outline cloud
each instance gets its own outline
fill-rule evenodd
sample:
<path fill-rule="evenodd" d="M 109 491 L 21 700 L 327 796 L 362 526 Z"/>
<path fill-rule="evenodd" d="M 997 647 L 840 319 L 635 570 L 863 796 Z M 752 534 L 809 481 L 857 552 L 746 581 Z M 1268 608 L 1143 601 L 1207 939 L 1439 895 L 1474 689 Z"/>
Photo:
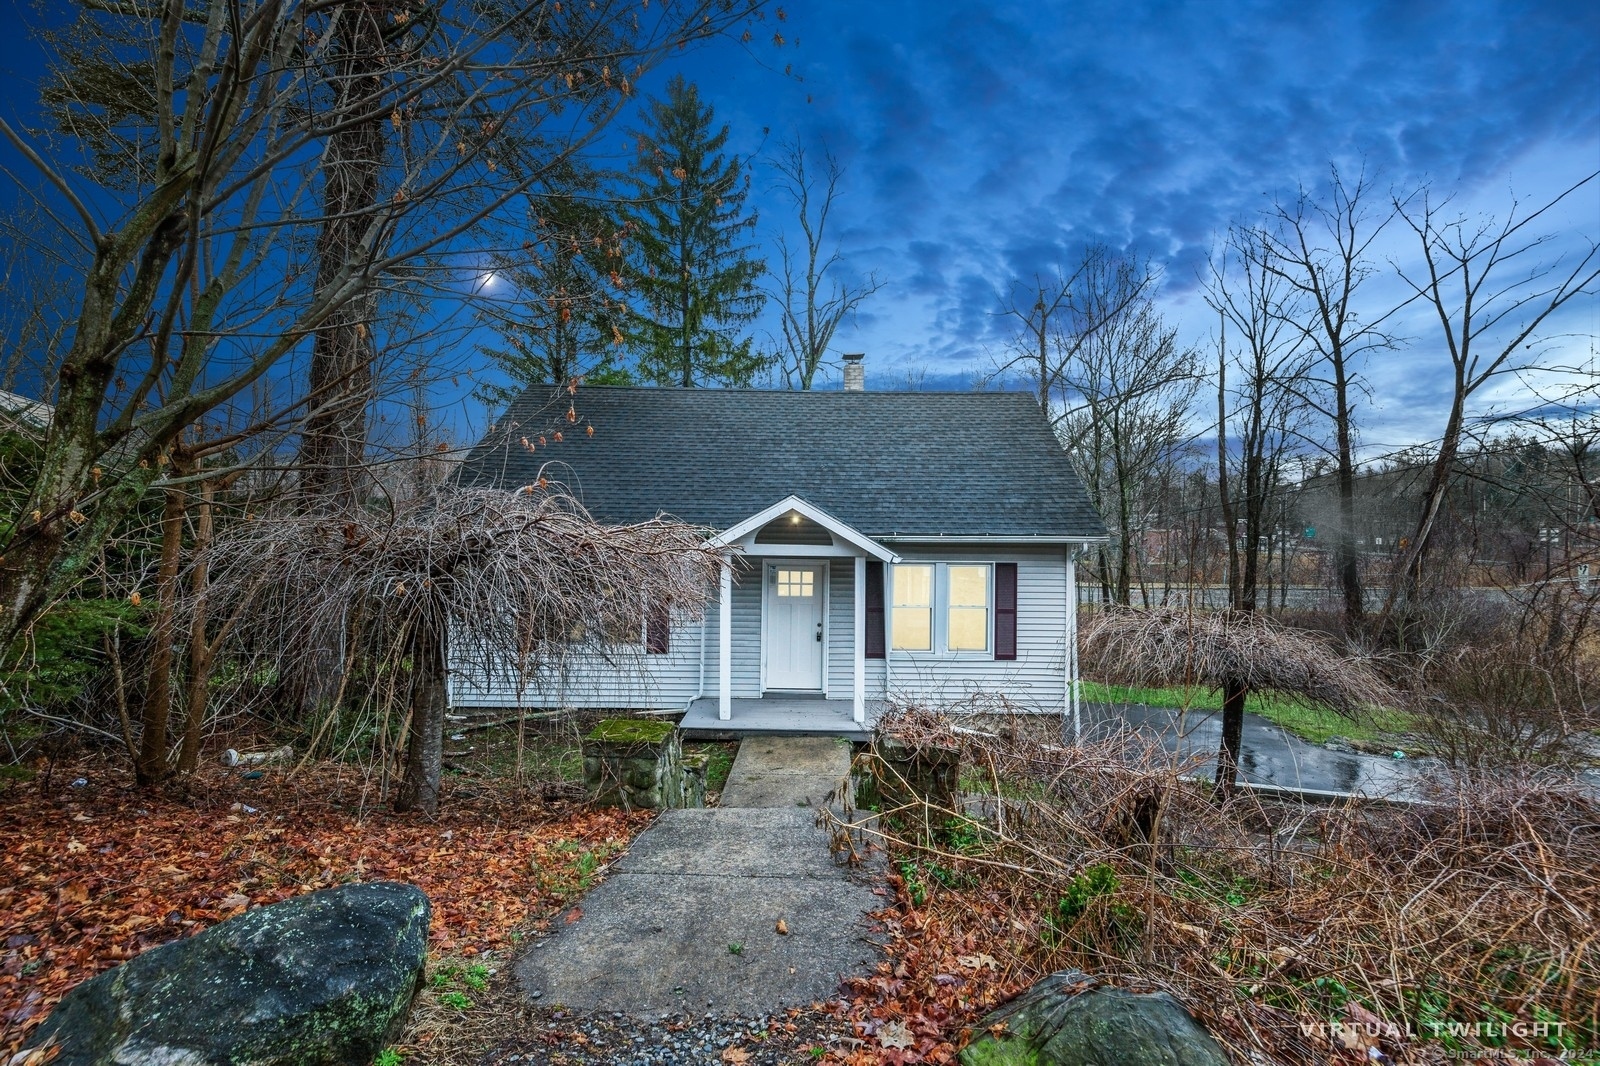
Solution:
<path fill-rule="evenodd" d="M 1365 166 L 1381 189 L 1429 180 L 1504 207 L 1510 184 L 1528 201 L 1552 193 L 1595 166 L 1600 150 L 1600 4 L 1562 0 L 1388 3 L 1381 0 L 1250 0 L 1230 5 L 1002 0 L 953 10 L 940 5 L 820 0 L 792 18 L 805 42 L 798 61 L 812 105 L 797 93 L 769 98 L 773 129 L 803 129 L 832 143 L 849 165 L 833 228 L 855 272 L 877 270 L 886 284 L 864 309 L 850 342 L 893 362 L 925 358 L 941 374 L 983 364 L 985 347 L 997 342 L 996 295 L 1014 277 L 1049 271 L 1095 241 L 1151 258 L 1165 268 L 1164 306 L 1192 337 L 1202 337 L 1210 321 L 1190 295 L 1215 237 L 1233 220 L 1255 218 L 1272 200 L 1324 182 L 1330 161 L 1351 172 Z M 1402 404 L 1433 411 L 1438 404 L 1437 366 L 1427 365 L 1374 398 L 1373 417 L 1418 421 Z M 1600 231 L 1593 209 L 1577 222 Z"/>

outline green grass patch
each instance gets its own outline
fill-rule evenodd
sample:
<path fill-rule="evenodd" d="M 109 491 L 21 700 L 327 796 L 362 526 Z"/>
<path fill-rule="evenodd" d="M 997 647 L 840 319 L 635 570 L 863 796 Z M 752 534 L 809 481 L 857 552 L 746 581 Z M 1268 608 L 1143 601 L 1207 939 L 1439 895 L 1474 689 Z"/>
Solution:
<path fill-rule="evenodd" d="M 708 791 L 720 791 L 724 786 L 731 771 L 738 743 L 710 742 L 694 742 L 684 744 L 685 755 L 698 754 L 704 755 L 707 759 L 706 774 L 706 787 Z"/>
<path fill-rule="evenodd" d="M 1254 693 L 1247 697 L 1246 709 L 1314 744 L 1322 744 L 1335 735 L 1359 742 L 1375 742 L 1388 735 L 1406 732 L 1411 728 L 1413 716 L 1397 709 L 1385 709 L 1354 719 L 1348 719 L 1329 711 L 1308 707 L 1272 693 Z M 1222 693 L 1195 686 L 1146 687 L 1111 685 L 1083 679 L 1081 683 L 1082 698 L 1089 702 L 1116 704 L 1145 704 L 1153 707 L 1178 708 L 1200 711 L 1221 711 Z"/>

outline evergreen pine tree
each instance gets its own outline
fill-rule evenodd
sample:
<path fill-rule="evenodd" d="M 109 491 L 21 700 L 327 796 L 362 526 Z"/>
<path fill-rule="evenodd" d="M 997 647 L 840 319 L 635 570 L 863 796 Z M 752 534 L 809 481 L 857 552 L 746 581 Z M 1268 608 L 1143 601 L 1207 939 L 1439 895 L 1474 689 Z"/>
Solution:
<path fill-rule="evenodd" d="M 480 347 L 510 379 L 509 385 L 485 383 L 478 393 L 492 408 L 502 408 L 528 386 L 542 384 L 558 386 L 578 377 L 590 384 L 627 384 L 632 377 L 618 362 L 623 335 L 621 220 L 603 194 L 601 175 L 574 163 L 559 170 L 531 200 L 520 247 L 490 257 L 491 280 L 479 313 L 496 337 Z"/>
<path fill-rule="evenodd" d="M 766 267 L 748 241 L 757 219 L 744 211 L 750 176 L 742 159 L 722 154 L 729 134 L 727 124 L 715 129 L 713 107 L 702 102 L 696 87 L 678 75 L 668 85 L 666 98 L 648 104 L 632 176 L 635 198 L 631 208 L 627 279 L 632 300 L 627 331 L 641 379 L 670 386 L 747 385 L 766 361 L 738 329 L 759 317 L 766 297 L 758 286 Z"/>

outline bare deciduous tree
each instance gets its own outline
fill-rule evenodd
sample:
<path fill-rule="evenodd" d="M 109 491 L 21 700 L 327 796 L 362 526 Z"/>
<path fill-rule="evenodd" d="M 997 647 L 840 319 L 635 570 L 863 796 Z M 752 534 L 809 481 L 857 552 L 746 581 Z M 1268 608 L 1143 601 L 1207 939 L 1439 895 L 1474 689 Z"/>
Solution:
<path fill-rule="evenodd" d="M 882 285 L 874 273 L 855 285 L 839 279 L 837 270 L 844 262 L 840 249 L 827 245 L 827 229 L 844 169 L 824 147 L 820 176 L 807 170 L 805 149 L 797 140 L 785 144 L 771 166 L 780 178 L 776 189 L 790 199 L 802 235 L 797 247 L 781 229 L 777 232 L 778 268 L 771 275 L 775 284 L 770 297 L 780 308 L 780 334 L 777 347 L 779 369 L 789 387 L 809 390 L 828 353 L 838 327 Z"/>
<path fill-rule="evenodd" d="M 1189 409 L 1199 384 L 1195 352 L 1178 344 L 1176 329 L 1167 325 L 1152 301 L 1154 274 L 1146 263 L 1117 258 L 1092 249 L 1074 285 L 1071 325 L 1055 337 L 1051 378 L 1057 381 L 1062 408 L 1053 421 L 1093 500 L 1112 532 L 1113 544 L 1099 553 L 1099 571 L 1104 598 L 1120 604 L 1129 603 L 1136 546 L 1146 527 L 1146 495 L 1152 473 L 1188 436 Z"/>
<path fill-rule="evenodd" d="M 1058 270 L 1054 275 L 1035 274 L 1031 282 L 1013 279 L 997 315 L 1016 320 L 1015 331 L 1007 343 L 1007 354 L 996 360 L 990 378 L 999 378 L 1019 370 L 1032 382 L 1040 404 L 1055 422 L 1066 408 L 1067 374 L 1081 347 L 1087 343 L 1097 329 L 1142 296 L 1155 278 L 1147 272 L 1142 283 L 1120 293 L 1121 303 L 1101 308 L 1095 319 L 1078 302 L 1087 302 L 1091 297 L 1078 291 L 1112 254 L 1106 247 L 1091 245 L 1071 271 Z"/>
<path fill-rule="evenodd" d="M 1467 421 L 1469 404 L 1486 386 L 1535 366 L 1542 353 L 1542 326 L 1561 308 L 1578 296 L 1593 295 L 1600 276 L 1600 244 L 1589 237 L 1587 250 L 1564 263 L 1531 261 L 1552 242 L 1552 235 L 1531 233 L 1529 229 L 1569 197 L 1600 178 L 1596 171 L 1524 215 L 1514 203 L 1502 221 L 1446 213 L 1450 200 L 1436 203 L 1426 188 L 1411 202 L 1396 201 L 1395 208 L 1417 239 L 1422 261 L 1416 268 L 1396 264 L 1396 273 L 1414 297 L 1438 319 L 1441 344 L 1451 363 L 1451 390 L 1448 410 L 1409 544 L 1397 558 L 1394 577 L 1383 611 L 1386 617 L 1402 597 L 1414 597 L 1419 589 L 1436 522 L 1447 495 Z"/>
<path fill-rule="evenodd" d="M 1305 385 L 1311 359 L 1302 331 L 1295 327 L 1303 314 L 1299 294 L 1271 266 L 1267 240 L 1258 230 L 1234 228 L 1209 263 L 1206 299 L 1219 316 L 1217 388 L 1218 491 L 1224 535 L 1228 543 L 1228 606 L 1233 613 L 1248 614 L 1256 611 L 1263 545 L 1272 534 L 1268 524 L 1270 505 L 1282 485 L 1284 470 L 1305 405 Z M 1239 678 L 1224 683 L 1219 781 L 1235 777 L 1241 748 L 1247 690 Z M 1236 383 L 1229 389 L 1229 369 L 1237 371 Z M 1230 436 L 1237 446 L 1237 455 L 1230 448 Z M 1228 342 L 1230 330 L 1236 341 L 1232 348 Z"/>
<path fill-rule="evenodd" d="M 1372 246 L 1393 218 L 1393 212 L 1375 209 L 1370 204 L 1371 186 L 1364 171 L 1349 185 L 1334 167 L 1326 197 L 1320 200 L 1304 189 L 1292 203 L 1277 203 L 1269 213 L 1262 239 L 1265 266 L 1301 294 L 1294 322 L 1319 355 L 1321 379 L 1314 395 L 1318 408 L 1331 424 L 1340 520 L 1335 536 L 1334 565 L 1342 595 L 1347 627 L 1362 619 L 1365 605 L 1355 538 L 1355 502 L 1357 413 L 1364 359 L 1373 351 L 1392 346 L 1393 340 L 1382 326 L 1394 310 L 1363 314 L 1358 305 L 1362 288 L 1378 269 L 1370 259 Z"/>

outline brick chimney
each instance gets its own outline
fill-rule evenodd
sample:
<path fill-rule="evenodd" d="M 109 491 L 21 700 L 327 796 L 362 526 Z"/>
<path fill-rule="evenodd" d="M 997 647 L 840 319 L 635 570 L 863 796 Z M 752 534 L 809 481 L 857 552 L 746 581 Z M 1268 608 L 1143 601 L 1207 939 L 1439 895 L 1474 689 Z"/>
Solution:
<path fill-rule="evenodd" d="M 864 353 L 847 353 L 842 356 L 843 360 L 843 387 L 845 391 L 865 391 L 864 369 L 862 362 L 864 358 Z"/>

